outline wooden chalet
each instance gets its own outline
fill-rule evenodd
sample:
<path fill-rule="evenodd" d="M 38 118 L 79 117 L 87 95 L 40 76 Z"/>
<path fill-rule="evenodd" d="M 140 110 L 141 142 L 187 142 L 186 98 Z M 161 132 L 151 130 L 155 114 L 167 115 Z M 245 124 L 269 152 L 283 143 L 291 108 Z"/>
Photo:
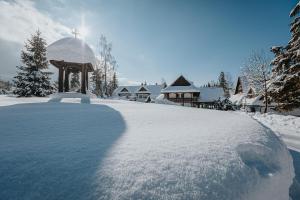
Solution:
<path fill-rule="evenodd" d="M 115 90 L 113 95 L 120 98 L 144 102 L 150 102 L 155 100 L 158 95 L 160 95 L 163 85 L 157 85 L 159 84 L 152 85 L 142 84 L 139 86 L 120 86 Z"/>
<path fill-rule="evenodd" d="M 248 90 L 247 94 L 247 98 L 253 98 L 257 96 L 254 88 L 252 87 L 251 86 Z"/>
<path fill-rule="evenodd" d="M 120 97 L 124 97 L 129 98 L 131 95 L 131 93 L 128 88 L 124 87 L 122 87 L 122 89 L 118 92 L 118 96 Z"/>
<path fill-rule="evenodd" d="M 170 85 L 166 87 L 166 84 L 158 85 L 159 84 L 151 85 L 142 84 L 139 86 L 120 86 L 115 90 L 113 95 L 121 99 L 126 99 L 135 101 L 148 102 L 154 102 L 158 97 L 158 101 L 167 100 L 182 106 L 199 107 L 205 108 L 216 109 L 218 106 L 218 101 L 224 98 L 224 92 L 223 88 L 217 87 L 202 87 L 198 88 L 190 81 L 181 75 Z"/>
<path fill-rule="evenodd" d="M 239 76 L 237 80 L 235 90 L 233 94 L 229 99 L 232 103 L 236 109 L 245 109 L 245 110 L 250 112 L 261 111 L 264 107 L 263 98 L 264 100 L 263 96 L 258 94 L 257 90 L 254 86 L 250 85 L 245 76 Z"/>
<path fill-rule="evenodd" d="M 175 103 L 178 103 L 184 106 L 194 106 L 198 101 L 198 100 L 200 93 L 199 89 L 191 82 L 188 80 L 182 75 L 181 75 L 169 86 L 162 90 L 161 93 L 164 94 L 164 98 Z"/>
<path fill-rule="evenodd" d="M 249 88 L 248 84 L 249 85 L 246 77 L 244 76 L 239 76 L 237 80 L 236 86 L 235 88 L 234 95 L 238 94 L 242 94 L 248 91 L 248 86 Z"/>

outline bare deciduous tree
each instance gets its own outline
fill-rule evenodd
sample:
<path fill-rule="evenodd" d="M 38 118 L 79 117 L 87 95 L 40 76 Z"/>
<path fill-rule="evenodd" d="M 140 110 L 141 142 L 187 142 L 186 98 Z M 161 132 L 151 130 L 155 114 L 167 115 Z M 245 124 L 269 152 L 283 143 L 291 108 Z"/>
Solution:
<path fill-rule="evenodd" d="M 107 77 L 109 69 L 109 68 L 111 65 L 111 64 L 113 57 L 111 54 L 112 46 L 112 44 L 107 42 L 107 40 L 105 36 L 103 35 L 100 36 L 99 46 L 100 64 L 100 66 L 103 70 L 104 80 L 103 89 L 104 95 L 108 96 L 107 91 Z"/>
<path fill-rule="evenodd" d="M 93 73 L 91 78 L 93 83 L 93 89 L 94 93 L 98 96 L 104 97 L 105 96 L 111 96 L 112 92 L 115 88 L 111 88 L 113 87 L 111 86 L 116 84 L 112 84 L 113 79 L 116 71 L 117 65 L 116 59 L 112 55 L 111 50 L 112 52 L 112 44 L 108 42 L 105 36 L 101 35 L 99 40 L 98 47 L 98 51 L 96 67 L 95 71 Z"/>
<path fill-rule="evenodd" d="M 267 57 L 264 51 L 254 51 L 250 56 L 245 65 L 243 66 L 242 70 L 242 74 L 247 77 L 249 84 L 254 87 L 257 90 L 258 94 L 263 95 L 264 97 L 265 108 L 264 113 L 266 113 L 268 108 L 268 102 L 269 96 L 268 92 L 267 83 L 270 78 L 271 70 L 270 61 Z"/>

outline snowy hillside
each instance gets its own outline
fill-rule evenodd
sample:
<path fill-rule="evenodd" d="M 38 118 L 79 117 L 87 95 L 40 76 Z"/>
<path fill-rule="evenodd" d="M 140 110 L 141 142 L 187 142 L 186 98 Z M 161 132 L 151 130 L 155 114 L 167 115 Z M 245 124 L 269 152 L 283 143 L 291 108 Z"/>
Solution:
<path fill-rule="evenodd" d="M 91 104 L 69 103 L 36 103 L 28 104 L 28 97 L 25 104 L 12 105 L 0 107 L 0 119 L 1 123 L 0 140 L 0 196 L 4 199 L 59 199 L 208 199 L 260 199 L 287 200 L 294 173 L 291 157 L 282 141 L 268 129 L 264 127 L 247 115 L 242 115 L 238 113 L 199 109 L 166 105 L 148 104 L 124 101 L 91 99 Z M 0 97 L 0 104 L 8 104 L 10 97 Z M 24 99 L 10 98 L 15 103 L 24 101 Z"/>

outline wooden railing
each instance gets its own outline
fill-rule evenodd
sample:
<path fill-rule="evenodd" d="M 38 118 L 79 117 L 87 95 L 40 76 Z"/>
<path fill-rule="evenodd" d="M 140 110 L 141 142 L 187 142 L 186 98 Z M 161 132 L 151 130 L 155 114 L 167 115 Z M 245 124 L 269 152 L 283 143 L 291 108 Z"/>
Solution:
<path fill-rule="evenodd" d="M 192 97 L 194 98 L 168 98 L 168 100 L 169 100 L 176 103 L 189 102 L 197 102 L 198 100 L 198 98 L 196 97 Z"/>

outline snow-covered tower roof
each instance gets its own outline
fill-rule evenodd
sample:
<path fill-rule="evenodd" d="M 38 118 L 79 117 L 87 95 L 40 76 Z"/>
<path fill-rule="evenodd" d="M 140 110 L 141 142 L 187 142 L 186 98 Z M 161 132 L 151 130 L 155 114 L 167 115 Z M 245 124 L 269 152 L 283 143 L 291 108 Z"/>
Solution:
<path fill-rule="evenodd" d="M 89 63 L 94 66 L 96 62 L 96 59 L 93 50 L 84 41 L 77 38 L 67 37 L 56 41 L 48 46 L 47 49 L 47 59 L 51 61 L 51 60 L 62 61 L 72 63 L 78 63 L 85 64 Z"/>

